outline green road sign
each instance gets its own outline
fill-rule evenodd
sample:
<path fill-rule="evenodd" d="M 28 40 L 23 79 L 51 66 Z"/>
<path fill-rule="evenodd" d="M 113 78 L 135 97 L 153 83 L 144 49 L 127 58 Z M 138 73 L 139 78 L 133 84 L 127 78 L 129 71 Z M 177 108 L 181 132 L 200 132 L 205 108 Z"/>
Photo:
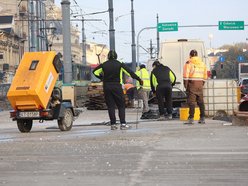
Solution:
<path fill-rule="evenodd" d="M 168 22 L 166 23 L 158 23 L 157 28 L 158 32 L 165 32 L 174 31 L 178 31 L 178 23 L 176 22 Z"/>
<path fill-rule="evenodd" d="M 219 21 L 219 30 L 244 30 L 244 21 Z"/>

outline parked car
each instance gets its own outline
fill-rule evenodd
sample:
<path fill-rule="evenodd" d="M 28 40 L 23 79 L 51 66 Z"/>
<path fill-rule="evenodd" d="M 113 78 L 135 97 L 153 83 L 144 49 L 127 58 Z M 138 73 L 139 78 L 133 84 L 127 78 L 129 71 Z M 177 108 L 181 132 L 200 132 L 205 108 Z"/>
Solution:
<path fill-rule="evenodd" d="M 248 94 L 248 78 L 244 78 L 240 80 L 239 85 L 241 90 L 241 94 L 246 95 L 244 94 Z"/>

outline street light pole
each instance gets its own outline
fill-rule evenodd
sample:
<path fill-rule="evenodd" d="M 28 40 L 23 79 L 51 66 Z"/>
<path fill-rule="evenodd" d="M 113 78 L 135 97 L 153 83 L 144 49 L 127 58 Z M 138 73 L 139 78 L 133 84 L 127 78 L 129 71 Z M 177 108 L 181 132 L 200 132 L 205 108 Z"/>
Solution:
<path fill-rule="evenodd" d="M 132 50 L 132 69 L 135 73 L 136 69 L 136 52 L 135 37 L 135 29 L 134 16 L 133 1 L 134 0 L 131 0 L 131 26 L 132 38 L 132 42 L 131 46 Z"/>
<path fill-rule="evenodd" d="M 70 1 L 68 0 L 62 0 L 61 4 L 62 8 L 62 15 L 63 33 L 63 54 L 64 72 L 64 83 L 71 83 L 72 81 L 72 68 L 71 49 L 71 43 L 70 20 Z"/>
<path fill-rule="evenodd" d="M 160 43 L 160 37 L 158 29 L 157 30 L 157 49 L 156 56 L 158 59 L 158 54 L 160 49 L 160 45 L 159 47 Z M 157 26 L 159 22 L 159 17 L 157 13 Z"/>
<path fill-rule="evenodd" d="M 114 12 L 113 5 L 113 0 L 108 0 L 109 10 L 109 20 L 110 24 L 109 27 L 109 36 L 110 50 L 115 50 L 115 32 L 114 25 L 113 10 Z"/>
<path fill-rule="evenodd" d="M 31 39 L 29 40 L 31 40 L 29 45 L 30 47 L 29 46 L 29 51 L 33 52 L 36 51 L 37 51 L 36 44 L 35 38 L 36 40 L 35 33 L 35 25 L 34 16 L 35 18 L 34 11 L 34 1 L 32 0 L 30 2 L 30 11 L 31 17 L 30 22 L 30 26 L 31 36 L 30 34 Z"/>
<path fill-rule="evenodd" d="M 137 66 L 141 65 L 139 63 L 139 46 L 140 48 L 139 43 L 139 39 L 140 35 L 144 30 L 155 29 L 158 27 L 144 27 L 146 28 L 142 28 L 138 33 L 137 38 Z"/>
<path fill-rule="evenodd" d="M 85 65 L 87 64 L 86 57 L 86 44 L 85 29 L 84 25 L 85 21 L 83 15 L 82 17 L 82 64 Z"/>

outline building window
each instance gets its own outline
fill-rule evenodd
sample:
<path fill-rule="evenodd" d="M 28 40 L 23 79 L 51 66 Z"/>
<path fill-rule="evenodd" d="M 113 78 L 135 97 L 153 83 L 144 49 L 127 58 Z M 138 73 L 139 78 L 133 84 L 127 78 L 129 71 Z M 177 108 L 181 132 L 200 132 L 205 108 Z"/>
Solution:
<path fill-rule="evenodd" d="M 0 53 L 0 61 L 3 61 L 4 57 L 4 54 L 2 53 Z"/>

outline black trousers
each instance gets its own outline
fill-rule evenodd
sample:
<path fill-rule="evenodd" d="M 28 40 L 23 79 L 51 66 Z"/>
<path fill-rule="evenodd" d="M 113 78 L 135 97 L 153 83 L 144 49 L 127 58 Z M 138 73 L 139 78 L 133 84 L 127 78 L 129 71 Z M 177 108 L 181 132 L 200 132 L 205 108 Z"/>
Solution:
<path fill-rule="evenodd" d="M 121 123 L 126 123 L 125 118 L 125 100 L 123 90 L 121 84 L 116 82 L 105 82 L 103 86 L 105 98 L 106 104 L 108 108 L 108 112 L 111 124 L 116 124 L 115 107 L 117 105 L 120 122 Z"/>
<path fill-rule="evenodd" d="M 169 86 L 164 86 L 160 87 L 159 84 L 156 90 L 156 96 L 158 100 L 158 104 L 159 110 L 160 115 L 165 115 L 165 106 L 167 110 L 168 115 L 169 114 L 172 114 L 172 87 L 168 85 Z M 165 99 L 165 103 L 164 105 L 164 101 Z"/>

